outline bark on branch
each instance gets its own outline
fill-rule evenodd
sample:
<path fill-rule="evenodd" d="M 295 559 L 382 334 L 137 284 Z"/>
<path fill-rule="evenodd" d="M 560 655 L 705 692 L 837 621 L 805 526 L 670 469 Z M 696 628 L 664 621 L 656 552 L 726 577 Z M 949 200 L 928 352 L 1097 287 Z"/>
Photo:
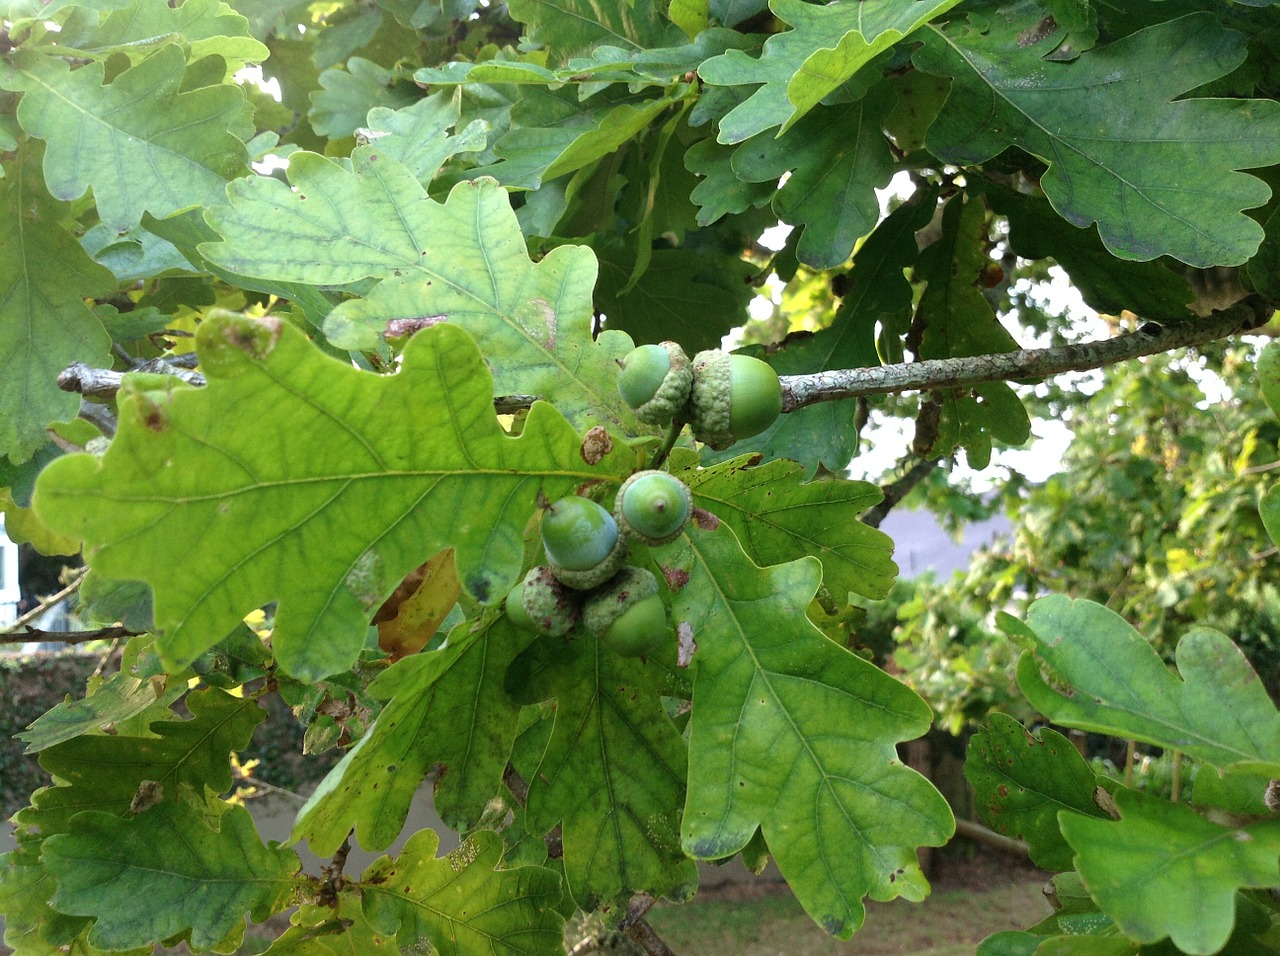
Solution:
<path fill-rule="evenodd" d="M 120 389 L 124 373 L 108 369 L 97 368 L 81 363 L 73 363 L 58 375 L 57 383 L 60 389 L 93 398 L 106 399 L 114 397 Z M 200 373 L 160 359 L 155 359 L 145 363 L 130 371 L 171 375 L 195 386 L 206 385 L 206 378 Z"/>
<path fill-rule="evenodd" d="M 1200 345 L 1258 328 L 1271 318 L 1271 306 L 1255 296 L 1202 320 L 1165 326 L 1148 323 L 1138 330 L 1101 341 L 1041 349 L 1027 349 L 977 356 L 927 360 L 871 368 L 836 370 L 781 377 L 784 413 L 819 402 L 909 391 L 965 388 L 988 382 L 1047 377 L 1071 371 L 1088 371 L 1144 356 L 1188 346 Z"/>
<path fill-rule="evenodd" d="M 94 367 L 81 363 L 73 363 L 59 374 L 57 384 L 61 390 L 80 394 L 86 397 L 106 400 L 114 397 L 120 390 L 125 372 Z M 199 387 L 208 384 L 202 373 L 159 359 L 154 359 L 138 366 L 131 372 L 146 372 L 172 375 L 191 385 Z M 495 411 L 499 414 L 513 414 L 532 405 L 539 396 L 529 395 L 507 395 L 494 397 Z"/>

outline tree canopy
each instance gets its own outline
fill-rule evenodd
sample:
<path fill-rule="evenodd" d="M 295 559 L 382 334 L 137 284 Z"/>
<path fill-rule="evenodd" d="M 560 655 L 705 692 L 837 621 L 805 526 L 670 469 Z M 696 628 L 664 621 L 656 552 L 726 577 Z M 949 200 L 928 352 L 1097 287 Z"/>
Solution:
<path fill-rule="evenodd" d="M 1026 842 L 1033 860 L 1057 872 L 1054 916 L 982 944 L 983 955 L 1267 952 L 1280 933 L 1280 714 L 1253 666 L 1274 650 L 1274 587 L 1260 573 L 1280 532 L 1280 497 L 1269 480 L 1280 435 L 1280 347 L 1257 348 L 1280 304 L 1280 12 L 1274 2 L 1043 0 L 510 0 L 52 0 L 5 0 L 0 47 L 0 501 L 10 533 L 50 554 L 84 554 L 74 583 L 88 635 L 124 644 L 120 669 L 34 723 L 22 737 L 53 778 L 14 819 L 18 848 L 0 858 L 0 911 L 17 954 L 147 952 L 158 942 L 231 953 L 252 921 L 297 907 L 271 952 L 561 952 L 566 916 L 592 912 L 663 953 L 644 913 L 697 892 L 697 861 L 772 858 L 815 923 L 847 940 L 867 918 L 865 900 L 922 899 L 930 890 L 917 853 L 953 838 L 952 808 L 898 750 L 930 729 L 935 710 L 866 646 L 897 571 L 880 517 L 917 487 L 957 509 L 938 464 L 986 469 L 1000 449 L 1027 446 L 1034 418 L 1080 411 L 1068 476 L 1034 492 L 1022 545 L 1033 557 L 965 610 L 989 627 L 1014 717 L 996 712 L 973 742 L 967 766 L 987 825 Z M 233 795 L 232 765 L 275 694 L 309 722 L 308 748 L 344 754 L 297 815 L 290 842 L 265 843 Z M 1192 793 L 1171 801 L 1098 777 L 1056 731 L 1032 721 L 1143 742 L 1201 766 Z M 626 479 L 644 469 L 673 475 L 689 496 L 675 533 L 648 540 L 625 521 Z M 401 836 L 410 799 L 426 780 L 462 847 L 442 858 L 429 830 L 355 874 L 343 870 L 350 842 L 383 853 Z M 552 561 L 556 502 L 575 494 L 599 506 L 604 559 Z M 1252 375 L 1267 406 L 1195 402 L 1172 349 L 1201 348 L 1227 384 Z M 858 456 L 906 427 L 901 462 L 881 484 L 849 477 Z M 1144 360 L 1143 373 L 1111 381 L 1089 409 L 1078 372 Z M 1050 275 L 1068 283 L 1103 325 L 1042 305 Z M 662 389 L 662 416 L 618 389 L 619 369 L 635 359 L 647 395 Z M 1164 449 L 1163 469 L 1126 457 L 1140 443 Z M 307 873 L 293 847 L 303 842 L 332 863 Z M 629 644 L 609 631 L 643 620 L 654 631 Z M 1181 415 L 1214 421 L 1216 443 Z"/>

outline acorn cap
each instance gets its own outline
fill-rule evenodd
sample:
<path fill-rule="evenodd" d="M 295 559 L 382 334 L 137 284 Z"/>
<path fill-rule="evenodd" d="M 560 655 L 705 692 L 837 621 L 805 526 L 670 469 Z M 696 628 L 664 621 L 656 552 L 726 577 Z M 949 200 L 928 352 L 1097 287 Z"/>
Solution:
<path fill-rule="evenodd" d="M 628 405 L 632 407 L 638 419 L 649 424 L 665 425 L 684 412 L 693 382 L 693 373 L 687 356 L 680 345 L 672 340 L 637 347 L 622 360 L 618 380 L 619 392 Z"/>
<path fill-rule="evenodd" d="M 693 381 L 689 402 L 689 421 L 695 438 L 715 450 L 727 449 L 735 441 L 731 426 L 731 365 L 729 355 L 718 348 L 699 352 L 692 359 Z"/>
<path fill-rule="evenodd" d="M 692 513 L 693 503 L 691 491 L 683 481 L 662 470 L 643 470 L 633 474 L 623 483 L 615 499 L 614 516 L 620 529 L 647 545 L 656 546 L 673 540 L 679 536 Z"/>
<path fill-rule="evenodd" d="M 572 589 L 582 591 L 593 589 L 607 581 L 622 567 L 629 553 L 628 538 L 623 534 L 618 534 L 612 549 L 599 563 L 587 569 L 571 569 L 560 566 L 549 558 L 550 573 L 561 583 Z"/>
<path fill-rule="evenodd" d="M 582 622 L 589 633 L 601 638 L 616 621 L 629 610 L 647 599 L 657 596 L 659 588 L 656 577 L 646 569 L 632 566 L 627 566 L 620 569 L 607 584 L 590 594 L 584 602 Z"/>
<path fill-rule="evenodd" d="M 559 637 L 571 631 L 579 622 L 581 614 L 581 596 L 554 578 L 550 567 L 538 566 L 531 569 L 510 594 L 506 605 L 508 614 L 514 624 L 531 629 L 546 636 Z"/>

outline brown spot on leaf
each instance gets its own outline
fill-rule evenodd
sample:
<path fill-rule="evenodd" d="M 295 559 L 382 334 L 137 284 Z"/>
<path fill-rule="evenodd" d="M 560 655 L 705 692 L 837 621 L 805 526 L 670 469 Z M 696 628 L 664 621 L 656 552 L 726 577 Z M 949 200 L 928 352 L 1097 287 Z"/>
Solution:
<path fill-rule="evenodd" d="M 614 449 L 611 437 L 605 427 L 597 425 L 588 430 L 583 439 L 581 453 L 583 460 L 589 465 L 594 465 L 598 463 Z"/>
<path fill-rule="evenodd" d="M 696 506 L 692 509 L 692 517 L 693 521 L 700 529 L 708 531 L 714 531 L 719 527 L 720 519 L 714 514 Z"/>
<path fill-rule="evenodd" d="M 683 589 L 689 582 L 690 576 L 688 572 L 680 568 L 668 567 L 663 566 L 662 572 L 669 589 L 674 593 Z"/>
<path fill-rule="evenodd" d="M 431 327 L 447 321 L 447 315 L 441 314 L 423 316 L 405 317 L 393 319 L 388 322 L 383 334 L 385 339 L 390 340 L 409 337 L 424 328 Z"/>

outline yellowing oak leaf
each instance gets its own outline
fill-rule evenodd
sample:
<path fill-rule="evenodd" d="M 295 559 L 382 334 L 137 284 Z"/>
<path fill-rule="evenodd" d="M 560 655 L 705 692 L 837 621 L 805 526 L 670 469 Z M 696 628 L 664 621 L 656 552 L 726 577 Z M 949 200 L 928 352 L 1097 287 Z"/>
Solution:
<path fill-rule="evenodd" d="M 493 410 L 491 382 L 480 352 L 465 332 L 448 324 L 424 331 L 408 343 L 398 374 L 379 377 L 323 355 L 299 331 L 275 318 L 257 321 L 227 312 L 204 323 L 197 339 L 208 388 L 127 394 L 121 401 L 121 427 L 106 456 L 72 455 L 58 460 L 41 475 L 34 506 L 51 527 L 83 537 L 92 566 L 109 578 L 145 580 L 153 588 L 160 649 L 171 665 L 182 666 L 223 637 L 245 613 L 277 601 L 274 636 L 276 657 L 287 673 L 313 680 L 348 668 L 360 650 L 372 615 L 410 571 L 444 548 L 455 548 L 458 575 L 466 591 L 484 604 L 500 601 L 522 567 L 524 530 L 541 491 L 552 499 L 609 468 L 589 469 L 582 461 L 578 434 L 550 405 L 535 404 L 518 439 L 503 431 Z"/>

